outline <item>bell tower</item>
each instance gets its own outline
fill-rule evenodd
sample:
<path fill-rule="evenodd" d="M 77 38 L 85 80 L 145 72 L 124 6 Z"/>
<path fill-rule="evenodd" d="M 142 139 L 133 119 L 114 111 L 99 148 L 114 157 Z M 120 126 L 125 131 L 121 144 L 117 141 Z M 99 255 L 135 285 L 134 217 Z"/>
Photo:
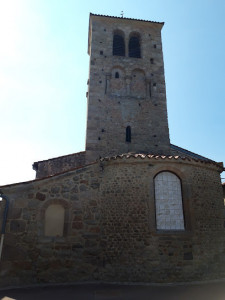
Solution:
<path fill-rule="evenodd" d="M 87 163 L 100 157 L 111 156 L 130 152 L 169 155 L 170 151 L 170 145 L 168 124 L 164 70 L 161 36 L 161 30 L 164 23 L 124 18 L 90 14 L 89 27 L 88 52 L 90 56 L 89 85 L 88 92 L 88 108 L 86 142 Z"/>

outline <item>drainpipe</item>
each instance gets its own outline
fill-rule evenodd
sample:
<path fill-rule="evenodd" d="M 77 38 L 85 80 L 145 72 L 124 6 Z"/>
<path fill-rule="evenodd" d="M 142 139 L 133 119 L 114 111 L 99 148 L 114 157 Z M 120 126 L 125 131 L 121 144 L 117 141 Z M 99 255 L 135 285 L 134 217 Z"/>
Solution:
<path fill-rule="evenodd" d="M 5 206 L 3 218 L 1 233 L 0 248 L 0 261 L 1 259 L 2 252 L 4 239 L 5 234 L 5 230 L 7 218 L 8 211 L 9 205 L 9 200 L 7 196 L 5 195 L 0 191 L 0 197 L 5 200 L 6 203 Z"/>

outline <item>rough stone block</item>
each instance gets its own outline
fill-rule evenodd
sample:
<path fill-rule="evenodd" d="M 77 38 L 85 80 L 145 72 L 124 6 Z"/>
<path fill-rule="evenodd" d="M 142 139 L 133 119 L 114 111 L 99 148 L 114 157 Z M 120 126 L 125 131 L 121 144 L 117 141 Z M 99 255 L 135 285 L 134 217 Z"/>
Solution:
<path fill-rule="evenodd" d="M 26 228 L 26 221 L 22 220 L 12 220 L 10 223 L 10 232 L 14 233 L 13 232 L 17 233 L 24 232 L 25 232 Z"/>
<path fill-rule="evenodd" d="M 36 194 L 36 199 L 41 200 L 39 201 L 44 201 L 46 199 L 46 195 L 42 193 L 38 192 Z"/>

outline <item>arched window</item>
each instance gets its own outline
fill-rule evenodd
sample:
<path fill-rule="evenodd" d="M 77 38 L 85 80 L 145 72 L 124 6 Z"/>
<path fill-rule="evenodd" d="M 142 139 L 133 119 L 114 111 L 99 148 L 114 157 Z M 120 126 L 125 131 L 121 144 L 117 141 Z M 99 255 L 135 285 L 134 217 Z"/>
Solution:
<path fill-rule="evenodd" d="M 116 72 L 115 74 L 115 78 L 119 78 L 119 72 Z"/>
<path fill-rule="evenodd" d="M 184 230 L 184 221 L 183 208 L 181 187 L 181 183 L 179 178 L 174 174 L 170 172 L 165 171 L 157 174 L 154 180 L 155 192 L 156 214 L 156 226 L 158 230 Z"/>
<path fill-rule="evenodd" d="M 131 142 L 131 128 L 132 127 L 128 126 L 126 128 L 126 142 Z"/>
<path fill-rule="evenodd" d="M 45 212 L 45 236 L 59 236 L 59 237 L 63 236 L 64 226 L 65 210 L 63 206 L 59 204 L 52 204 L 48 206 Z"/>
<path fill-rule="evenodd" d="M 124 37 L 119 33 L 115 33 L 113 37 L 113 55 L 118 56 L 125 56 L 125 46 Z"/>
<path fill-rule="evenodd" d="M 140 43 L 140 38 L 137 36 L 131 36 L 129 40 L 129 57 L 141 58 Z"/>

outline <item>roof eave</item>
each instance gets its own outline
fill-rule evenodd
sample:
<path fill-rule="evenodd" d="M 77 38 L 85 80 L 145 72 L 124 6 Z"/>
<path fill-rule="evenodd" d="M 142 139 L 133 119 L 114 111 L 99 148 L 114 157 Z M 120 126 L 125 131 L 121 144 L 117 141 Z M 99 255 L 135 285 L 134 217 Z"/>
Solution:
<path fill-rule="evenodd" d="M 106 15 L 96 14 L 90 13 L 90 18 L 91 16 L 102 17 L 116 19 L 123 20 L 138 21 L 143 22 L 156 24 L 160 24 L 162 27 L 164 24 L 164 22 L 160 22 L 147 20 L 132 18 L 119 17 Z"/>

